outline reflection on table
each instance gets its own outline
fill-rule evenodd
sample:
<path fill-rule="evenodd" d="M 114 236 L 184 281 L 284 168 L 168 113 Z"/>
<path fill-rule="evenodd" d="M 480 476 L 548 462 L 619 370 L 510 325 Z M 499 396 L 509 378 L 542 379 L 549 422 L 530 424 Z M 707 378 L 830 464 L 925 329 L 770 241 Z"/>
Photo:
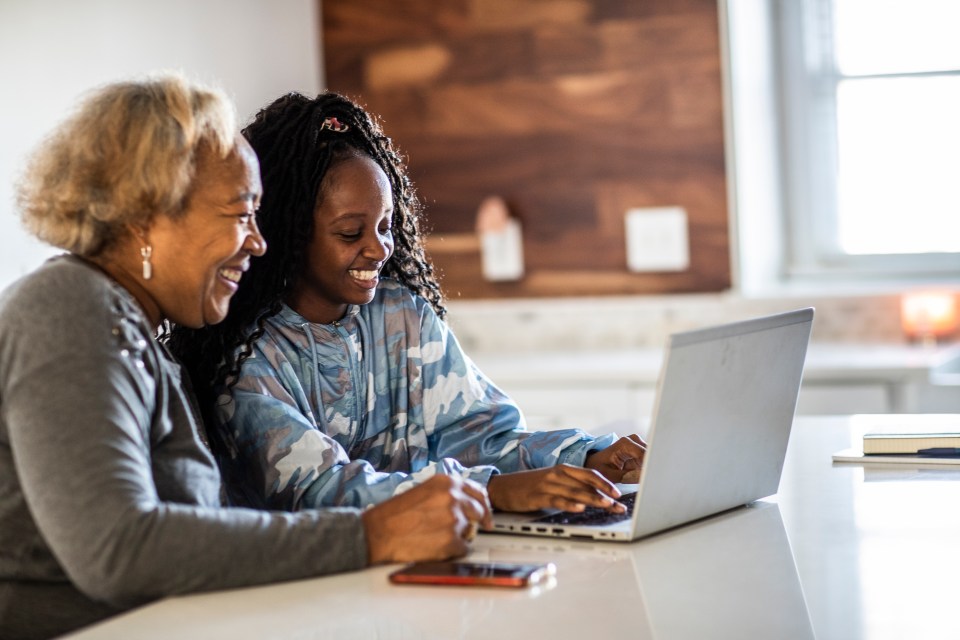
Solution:
<path fill-rule="evenodd" d="M 761 501 L 747 508 L 739 509 L 631 544 L 576 542 L 507 536 L 484 541 L 484 549 L 473 555 L 479 558 L 500 561 L 562 561 L 566 575 L 558 574 L 559 587 L 570 588 L 566 581 L 572 575 L 585 581 L 577 589 L 597 591 L 598 605 L 607 614 L 592 619 L 584 633 L 613 630 L 628 637 L 686 639 L 719 638 L 747 638 L 810 639 L 814 636 L 791 550 L 777 504 Z M 616 617 L 616 623 L 602 622 L 604 618 Z M 569 618 L 564 624 L 580 624 Z"/>
<path fill-rule="evenodd" d="M 960 570 L 960 554 L 955 553 L 960 535 L 960 468 L 887 468 L 831 463 L 831 453 L 858 443 L 863 431 L 877 424 L 922 422 L 924 416 L 859 416 L 797 419 L 778 496 L 634 543 L 594 542 L 487 534 L 479 536 L 470 559 L 556 563 L 558 571 L 555 583 L 536 589 L 412 586 L 390 586 L 386 576 L 395 567 L 379 567 L 360 572 L 272 586 L 167 599 L 77 633 L 76 638 L 374 638 L 382 639 L 511 638 L 575 638 L 616 637 L 670 639 L 701 638 L 958 638 L 954 617 L 954 578 Z"/>

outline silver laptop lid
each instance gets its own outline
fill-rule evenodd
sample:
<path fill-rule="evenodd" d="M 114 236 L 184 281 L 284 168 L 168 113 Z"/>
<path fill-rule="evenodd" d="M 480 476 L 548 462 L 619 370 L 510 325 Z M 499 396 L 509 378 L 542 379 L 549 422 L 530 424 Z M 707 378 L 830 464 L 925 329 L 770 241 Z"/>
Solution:
<path fill-rule="evenodd" d="M 777 493 L 812 325 L 813 309 L 809 308 L 670 336 L 659 378 L 651 426 L 647 436 L 650 452 L 645 462 L 638 492 L 633 534 L 635 538 L 698 519 Z"/>

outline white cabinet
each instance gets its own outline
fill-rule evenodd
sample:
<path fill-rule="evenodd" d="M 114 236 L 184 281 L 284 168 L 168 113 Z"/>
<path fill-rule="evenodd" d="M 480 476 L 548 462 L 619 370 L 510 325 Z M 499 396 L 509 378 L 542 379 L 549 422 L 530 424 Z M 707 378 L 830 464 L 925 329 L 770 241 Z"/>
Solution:
<path fill-rule="evenodd" d="M 547 386 L 531 385 L 511 380 L 509 385 L 500 386 L 515 400 L 522 410 L 531 430 L 549 430 L 575 427 L 590 431 L 597 427 L 625 420 L 634 420 L 650 416 L 654 399 L 654 387 L 631 384 L 598 385 L 563 383 Z"/>
<path fill-rule="evenodd" d="M 530 430 L 548 430 L 575 427 L 591 431 L 599 427 L 623 421 L 633 421 L 641 423 L 652 415 L 655 393 L 655 385 L 627 384 L 593 385 L 562 382 L 548 387 L 510 380 L 509 385 L 500 385 L 517 403 L 523 411 Z M 797 415 L 844 415 L 860 413 L 894 413 L 890 389 L 883 384 L 859 384 L 807 384 L 801 389 L 797 409 Z"/>
<path fill-rule="evenodd" d="M 894 412 L 890 391 L 886 385 L 864 382 L 843 384 L 837 383 L 804 384 L 800 392 L 796 411 L 797 415 L 845 415 L 863 413 L 881 414 Z"/>
<path fill-rule="evenodd" d="M 517 401 L 533 430 L 579 427 L 588 430 L 621 421 L 641 423 L 651 416 L 661 358 L 660 351 L 651 349 L 614 352 L 567 352 L 504 354 L 471 354 L 479 366 L 495 383 Z M 840 415 L 864 413 L 960 413 L 960 346 L 926 349 L 904 345 L 813 344 L 808 352 L 797 410 L 798 415 Z"/>

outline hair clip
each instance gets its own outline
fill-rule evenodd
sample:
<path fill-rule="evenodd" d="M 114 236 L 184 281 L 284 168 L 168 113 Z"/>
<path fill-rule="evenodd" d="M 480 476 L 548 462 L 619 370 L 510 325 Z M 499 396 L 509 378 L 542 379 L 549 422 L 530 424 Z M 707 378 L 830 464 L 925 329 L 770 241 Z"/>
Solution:
<path fill-rule="evenodd" d="M 341 124 L 336 117 L 326 117 L 323 121 L 319 130 L 327 129 L 339 133 L 349 130 L 349 126 L 345 124 Z"/>

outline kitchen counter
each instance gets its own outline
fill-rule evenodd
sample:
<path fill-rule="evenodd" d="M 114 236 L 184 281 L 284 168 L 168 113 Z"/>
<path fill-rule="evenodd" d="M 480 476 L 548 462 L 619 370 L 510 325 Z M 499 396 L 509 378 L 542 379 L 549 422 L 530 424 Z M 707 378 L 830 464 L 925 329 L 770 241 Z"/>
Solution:
<path fill-rule="evenodd" d="M 950 374 L 960 374 L 960 344 L 925 347 L 909 345 L 889 344 L 814 343 L 809 346 L 804 373 L 804 381 L 864 380 L 949 382 Z M 617 351 L 542 351 L 526 353 L 502 353 L 490 352 L 470 353 L 471 357 L 489 377 L 502 384 L 506 381 L 535 379 L 545 383 L 567 381 L 573 378 L 586 382 L 632 382 L 646 384 L 656 384 L 663 353 L 661 349 L 629 349 Z"/>
<path fill-rule="evenodd" d="M 516 399 L 531 421 L 531 428 L 558 427 L 572 419 L 579 424 L 616 420 L 649 414 L 662 358 L 662 349 L 625 349 L 620 351 L 600 350 L 563 350 L 509 353 L 482 351 L 469 354 L 484 373 Z M 916 345 L 884 343 L 815 343 L 811 344 L 808 351 L 798 412 L 804 414 L 960 412 L 960 343 L 928 347 Z M 598 407 L 595 399 L 588 411 L 576 400 L 579 395 L 589 392 L 594 399 L 599 389 L 607 394 Z"/>

